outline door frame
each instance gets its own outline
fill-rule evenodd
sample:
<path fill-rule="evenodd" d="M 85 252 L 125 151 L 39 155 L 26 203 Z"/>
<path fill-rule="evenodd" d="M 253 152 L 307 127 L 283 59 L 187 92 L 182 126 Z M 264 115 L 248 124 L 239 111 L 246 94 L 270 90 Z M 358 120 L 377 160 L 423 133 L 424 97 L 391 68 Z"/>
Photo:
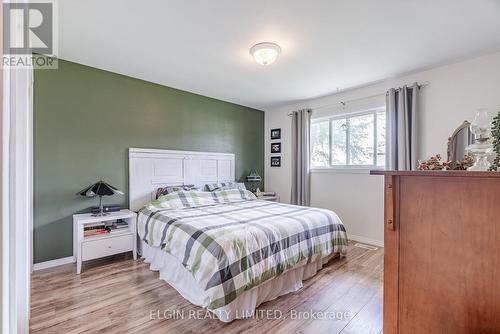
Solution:
<path fill-rule="evenodd" d="M 0 292 L 1 305 L 0 326 L 3 333 L 28 333 L 29 329 L 31 277 L 32 265 L 33 194 L 33 150 L 32 103 L 33 69 L 1 69 L 0 100 L 2 106 L 0 118 L 0 163 L 1 167 L 0 182 L 1 191 L 0 210 L 2 222 L 0 226 L 0 275 L 1 279 Z M 10 36 L 16 39 L 22 39 L 22 32 Z M 0 36 L 3 35 L 3 27 L 0 23 Z M 0 17 L 3 17 L 2 9 L 0 5 Z M 3 51 L 0 44 L 0 52 L 3 57 Z"/>

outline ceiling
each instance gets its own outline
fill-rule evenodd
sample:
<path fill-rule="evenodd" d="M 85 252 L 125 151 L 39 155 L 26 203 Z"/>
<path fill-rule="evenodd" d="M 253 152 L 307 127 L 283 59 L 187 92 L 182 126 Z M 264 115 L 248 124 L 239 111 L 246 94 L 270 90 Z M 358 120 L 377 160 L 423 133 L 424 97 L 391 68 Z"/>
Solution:
<path fill-rule="evenodd" d="M 325 95 L 424 68 L 500 50 L 500 0 L 261 0 L 147 0 L 59 0 L 59 52 L 60 58 L 215 98 L 261 109 L 266 109 L 296 101 Z M 267 66 L 257 65 L 249 54 L 251 45 L 264 41 L 274 42 L 282 46 L 282 53 L 275 64 Z"/>

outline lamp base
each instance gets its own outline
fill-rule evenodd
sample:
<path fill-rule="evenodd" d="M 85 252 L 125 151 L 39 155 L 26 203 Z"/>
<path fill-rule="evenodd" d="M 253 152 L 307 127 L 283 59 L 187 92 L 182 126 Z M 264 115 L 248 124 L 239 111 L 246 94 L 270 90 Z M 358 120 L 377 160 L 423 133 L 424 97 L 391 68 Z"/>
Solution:
<path fill-rule="evenodd" d="M 102 212 L 99 212 L 91 214 L 92 218 L 93 217 L 108 216 L 109 214 L 110 213 L 106 212 L 100 211 Z"/>
<path fill-rule="evenodd" d="M 475 159 L 474 165 L 466 169 L 469 171 L 487 171 L 491 168 L 491 164 L 488 160 L 489 156 L 491 156 L 493 152 L 493 148 L 492 144 L 488 143 L 481 143 L 475 144 L 470 145 L 465 149 L 472 154 Z"/>
<path fill-rule="evenodd" d="M 99 211 L 91 215 L 92 216 L 94 217 L 105 216 L 109 215 L 109 213 L 104 211 L 104 210 L 102 202 L 102 195 L 100 195 L 99 198 Z"/>

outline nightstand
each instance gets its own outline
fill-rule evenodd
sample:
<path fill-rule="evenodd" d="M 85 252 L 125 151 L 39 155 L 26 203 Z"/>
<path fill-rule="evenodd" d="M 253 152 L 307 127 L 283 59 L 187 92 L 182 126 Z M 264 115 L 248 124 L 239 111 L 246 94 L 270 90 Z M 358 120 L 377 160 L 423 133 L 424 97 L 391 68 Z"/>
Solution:
<path fill-rule="evenodd" d="M 73 257 L 73 261 L 77 263 L 77 274 L 81 274 L 82 261 L 85 261 L 112 255 L 132 251 L 134 260 L 138 259 L 137 258 L 136 213 L 129 210 L 123 210 L 116 212 L 111 212 L 105 216 L 92 216 L 90 213 L 86 214 L 77 214 L 73 215 L 73 246 L 74 252 Z M 128 226 L 113 230 L 110 233 L 90 235 L 85 236 L 84 232 L 85 228 L 97 227 L 103 224 L 109 225 L 118 220 L 123 220 Z"/>
<path fill-rule="evenodd" d="M 262 200 L 268 201 L 279 202 L 279 195 L 275 194 L 277 195 L 271 196 L 257 196 L 257 199 Z"/>

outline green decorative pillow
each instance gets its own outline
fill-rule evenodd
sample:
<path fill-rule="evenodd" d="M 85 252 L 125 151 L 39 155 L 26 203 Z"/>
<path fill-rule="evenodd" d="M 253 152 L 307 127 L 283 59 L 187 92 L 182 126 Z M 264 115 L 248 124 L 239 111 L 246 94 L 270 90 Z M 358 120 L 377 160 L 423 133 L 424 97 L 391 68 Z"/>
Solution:
<path fill-rule="evenodd" d="M 174 209 L 190 208 L 195 207 L 220 204 L 245 201 L 256 200 L 256 196 L 251 192 L 247 190 L 233 189 L 225 190 L 209 192 L 204 191 L 192 190 L 187 191 L 181 190 L 164 195 L 151 203 L 152 206 Z"/>
<path fill-rule="evenodd" d="M 224 190 L 235 189 L 246 190 L 245 184 L 243 183 L 229 182 L 222 182 L 224 183 L 220 183 L 206 184 L 205 186 L 207 190 L 211 192 L 215 191 Z"/>
<path fill-rule="evenodd" d="M 157 199 L 162 196 L 167 195 L 167 194 L 183 190 L 189 191 L 190 190 L 197 190 L 199 189 L 192 184 L 190 185 L 184 185 L 170 186 L 158 188 L 156 192 L 156 196 L 155 198 Z"/>

